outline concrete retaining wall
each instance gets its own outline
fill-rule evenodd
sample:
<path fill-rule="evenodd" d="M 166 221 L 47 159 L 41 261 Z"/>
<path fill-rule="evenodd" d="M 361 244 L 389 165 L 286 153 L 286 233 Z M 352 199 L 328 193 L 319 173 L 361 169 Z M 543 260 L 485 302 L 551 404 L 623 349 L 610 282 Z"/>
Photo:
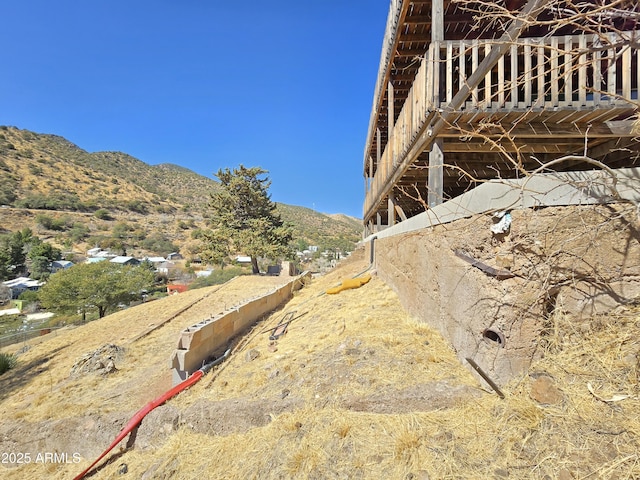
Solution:
<path fill-rule="evenodd" d="M 195 371 L 202 367 L 205 361 L 228 345 L 230 339 L 244 332 L 260 318 L 275 309 L 286 301 L 292 296 L 294 291 L 299 289 L 303 286 L 305 279 L 310 278 L 310 274 L 305 272 L 272 292 L 258 298 L 249 301 L 217 316 L 206 320 L 187 328 L 181 332 L 177 348 L 172 355 L 171 362 L 173 385 L 177 384 L 189 377 Z"/>
<path fill-rule="evenodd" d="M 609 203 L 624 200 L 640 205 L 640 168 L 625 168 L 609 172 L 601 170 L 541 174 L 520 179 L 491 180 L 462 195 L 368 237 L 365 242 L 374 237 L 382 238 L 449 223 L 462 218 L 467 218 L 477 214 L 494 211 L 551 206 L 598 204 Z"/>
<path fill-rule="evenodd" d="M 403 305 L 409 313 L 438 330 L 453 346 L 461 362 L 466 365 L 465 358 L 472 358 L 500 385 L 524 370 L 536 356 L 536 340 L 540 333 L 543 307 L 535 286 L 516 278 L 501 281 L 490 277 L 454 255 L 455 238 L 448 237 L 444 231 L 437 230 L 384 238 L 376 242 L 376 256 L 375 267 L 380 277 L 397 292 Z M 483 335 L 489 329 L 504 337 L 501 342 L 485 340 Z"/>
<path fill-rule="evenodd" d="M 370 236 L 367 248 L 374 250 L 374 263 L 379 276 L 397 292 L 405 308 L 419 319 L 438 329 L 451 343 L 462 363 L 471 358 L 500 385 L 525 371 L 540 352 L 541 339 L 548 333 L 554 314 L 563 313 L 577 323 L 621 303 L 632 302 L 640 293 L 640 231 L 636 206 L 640 201 L 640 169 L 615 170 L 615 179 L 607 172 L 569 172 L 500 183 L 488 182 L 475 190 L 377 234 L 375 241 Z M 490 213 L 496 210 L 510 210 L 513 218 L 510 232 L 500 236 L 492 235 L 490 228 L 494 222 Z M 455 252 L 462 252 L 492 268 L 508 270 L 516 275 L 510 279 L 493 276 L 457 256 Z"/>

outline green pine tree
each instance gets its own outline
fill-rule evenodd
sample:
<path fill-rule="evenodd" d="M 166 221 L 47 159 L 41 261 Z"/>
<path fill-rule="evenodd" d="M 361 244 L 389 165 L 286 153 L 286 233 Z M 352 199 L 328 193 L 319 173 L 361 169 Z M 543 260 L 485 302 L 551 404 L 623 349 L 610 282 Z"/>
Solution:
<path fill-rule="evenodd" d="M 275 203 L 271 201 L 268 191 L 271 183 L 268 177 L 260 177 L 269 172 L 259 167 L 247 168 L 242 165 L 233 170 L 220 169 L 215 176 L 221 181 L 221 191 L 212 193 L 209 205 L 212 210 L 211 219 L 212 231 L 202 237 L 208 242 L 203 252 L 205 256 L 209 253 L 218 260 L 225 254 L 240 253 L 251 257 L 253 274 L 259 274 L 258 257 L 265 257 L 275 260 L 282 258 L 289 258 L 292 254 L 290 243 L 292 239 L 292 229 L 284 223 L 277 212 Z"/>

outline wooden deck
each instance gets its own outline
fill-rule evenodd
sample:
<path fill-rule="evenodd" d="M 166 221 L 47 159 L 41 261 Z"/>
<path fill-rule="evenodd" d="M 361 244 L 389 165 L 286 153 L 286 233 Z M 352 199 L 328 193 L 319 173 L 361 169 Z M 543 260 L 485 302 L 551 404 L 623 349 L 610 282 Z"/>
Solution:
<path fill-rule="evenodd" d="M 636 166 L 638 148 L 631 133 L 631 126 L 638 104 L 640 85 L 640 52 L 637 47 L 640 31 L 629 30 L 597 34 L 580 33 L 519 37 L 482 38 L 444 39 L 445 35 L 434 34 L 433 20 L 436 16 L 432 2 L 392 0 L 387 26 L 364 159 L 365 190 L 364 219 L 369 233 L 421 212 L 428 208 L 460 194 L 484 180 L 522 176 L 559 157 L 587 155 L 612 167 Z M 452 37 L 464 36 L 465 22 L 457 7 L 444 1 L 443 28 Z M 555 165 L 555 169 L 586 169 L 594 166 L 575 159 Z M 434 144 L 441 155 L 440 163 L 434 162 Z"/>

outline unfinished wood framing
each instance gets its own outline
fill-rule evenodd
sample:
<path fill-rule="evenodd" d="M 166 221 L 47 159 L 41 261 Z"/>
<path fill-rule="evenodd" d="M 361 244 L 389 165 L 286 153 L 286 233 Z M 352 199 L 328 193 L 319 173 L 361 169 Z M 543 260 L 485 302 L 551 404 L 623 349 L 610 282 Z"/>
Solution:
<path fill-rule="evenodd" d="M 424 203 L 400 192 L 418 190 L 418 198 L 429 198 L 427 205 L 457 196 L 475 186 L 476 182 L 494 178 L 514 178 L 516 161 L 525 169 L 532 169 L 559 157 L 587 153 L 613 168 L 633 166 L 638 163 L 638 147 L 630 132 L 640 88 L 640 53 L 636 44 L 624 39 L 638 38 L 639 31 L 614 32 L 599 36 L 572 28 L 548 32 L 541 28 L 524 30 L 525 22 L 542 13 L 543 0 L 529 0 L 513 11 L 513 20 L 504 33 L 496 31 L 492 34 L 490 25 L 474 30 L 472 17 L 451 0 L 419 1 L 393 0 L 391 4 L 365 152 L 366 193 L 363 212 L 365 225 L 391 224 L 425 211 Z M 571 169 L 587 169 L 589 165 L 572 162 Z M 483 31 L 484 37 L 474 37 L 475 31 Z M 615 146 L 617 154 L 611 153 L 610 146 Z M 556 169 L 569 168 L 559 164 Z"/>

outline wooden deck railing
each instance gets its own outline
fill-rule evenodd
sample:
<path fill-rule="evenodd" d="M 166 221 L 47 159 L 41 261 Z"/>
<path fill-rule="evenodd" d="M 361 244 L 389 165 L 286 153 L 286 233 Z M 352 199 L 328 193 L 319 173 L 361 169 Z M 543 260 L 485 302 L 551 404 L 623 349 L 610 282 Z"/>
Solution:
<path fill-rule="evenodd" d="M 368 136 L 366 145 L 371 144 L 373 132 L 373 127 L 378 106 L 381 102 L 381 98 L 384 94 L 386 88 L 386 84 L 382 85 L 385 80 L 390 59 L 394 49 L 398 32 L 398 27 L 399 17 L 401 12 L 402 0 L 391 0 L 385 33 L 382 44 L 381 63 L 380 61 L 374 92 L 373 104 L 369 123 Z"/>
<path fill-rule="evenodd" d="M 640 86 L 640 50 L 629 46 L 620 41 L 620 36 L 569 35 L 560 37 L 540 38 L 523 38 L 512 45 L 509 51 L 471 92 L 459 113 L 472 112 L 500 113 L 509 111 L 546 110 L 595 110 L 628 105 L 630 99 L 637 99 Z M 364 208 L 365 216 L 375 201 L 380 201 L 381 190 L 412 146 L 425 122 L 439 109 L 444 109 L 491 49 L 492 41 L 474 40 L 432 43 L 423 60 L 407 98 L 391 132 L 373 179 L 369 179 Z M 640 32 L 627 32 L 628 38 Z"/>

